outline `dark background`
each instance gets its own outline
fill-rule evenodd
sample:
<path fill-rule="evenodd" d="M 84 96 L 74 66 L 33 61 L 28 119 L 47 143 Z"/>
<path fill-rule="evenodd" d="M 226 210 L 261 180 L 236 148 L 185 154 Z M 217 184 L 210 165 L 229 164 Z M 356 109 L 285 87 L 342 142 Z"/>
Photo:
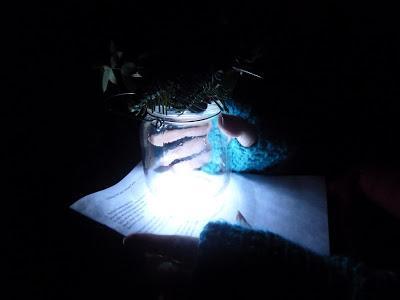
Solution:
<path fill-rule="evenodd" d="M 398 85 L 399 47 L 396 11 L 393 6 L 343 1 L 283 1 L 260 4 L 246 1 L 240 4 L 228 3 L 159 3 L 155 1 L 67 1 L 61 4 L 39 3 L 19 14 L 19 25 L 12 37 L 21 42 L 22 74 L 29 74 L 28 81 L 34 85 L 16 84 L 15 93 L 25 100 L 14 103 L 6 121 L 11 129 L 10 142 L 17 145 L 9 157 L 12 168 L 10 179 L 28 178 L 27 186 L 13 185 L 18 204 L 25 207 L 29 204 L 40 210 L 26 213 L 29 223 L 16 228 L 21 244 L 15 254 L 26 263 L 20 273 L 38 293 L 37 299 L 127 297 L 137 292 L 147 291 L 150 298 L 153 292 L 137 272 L 130 272 L 122 248 L 121 236 L 70 211 L 68 206 L 82 196 L 115 184 L 127 174 L 140 160 L 137 136 L 138 122 L 105 112 L 101 88 L 101 73 L 93 67 L 109 61 L 108 45 L 111 38 L 124 50 L 134 55 L 150 49 L 168 53 L 178 69 L 196 62 L 207 63 L 257 44 L 264 45 L 265 57 L 261 66 L 265 79 L 262 84 L 243 83 L 239 88 L 241 96 L 251 103 L 265 107 L 266 116 L 276 125 L 276 133 L 291 139 L 299 149 L 294 159 L 279 172 L 335 176 L 364 162 L 398 163 L 396 143 L 398 126 Z M 366 230 L 380 235 L 373 221 Z M 383 245 L 380 250 L 385 252 L 389 246 Z M 140 261 L 134 263 L 140 271 Z M 25 81 L 20 75 L 17 82 Z"/>

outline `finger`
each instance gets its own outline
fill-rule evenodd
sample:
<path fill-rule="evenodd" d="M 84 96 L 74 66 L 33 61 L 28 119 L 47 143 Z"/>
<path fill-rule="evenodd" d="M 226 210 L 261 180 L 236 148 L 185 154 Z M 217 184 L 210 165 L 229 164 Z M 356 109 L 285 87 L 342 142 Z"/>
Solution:
<path fill-rule="evenodd" d="M 205 151 L 190 159 L 182 161 L 178 163 L 173 165 L 172 167 L 174 170 L 179 172 L 197 169 L 201 167 L 210 161 L 211 155 L 211 151 Z"/>
<path fill-rule="evenodd" d="M 124 246 L 130 249 L 136 250 L 140 249 L 148 253 L 158 253 L 162 255 L 168 256 L 185 263 L 194 263 L 196 259 L 197 255 L 199 240 L 196 238 L 184 236 L 172 235 L 165 235 L 143 234 L 132 234 L 134 235 L 127 236 L 124 240 Z"/>
<path fill-rule="evenodd" d="M 161 133 L 157 134 L 151 135 L 148 139 L 150 143 L 156 146 L 162 146 L 165 144 L 170 143 L 176 141 L 185 137 L 194 137 L 207 135 L 210 129 L 210 123 L 207 123 L 206 125 L 187 128 L 181 129 L 177 129 L 167 130 Z"/>
<path fill-rule="evenodd" d="M 198 154 L 205 150 L 209 147 L 206 136 L 201 137 L 197 137 L 185 142 L 181 145 L 180 145 L 173 149 L 167 151 L 159 163 L 163 166 L 168 166 L 174 161 L 178 159 L 183 159 L 193 155 Z"/>
<path fill-rule="evenodd" d="M 235 116 L 225 115 L 221 115 L 218 122 L 220 128 L 223 133 L 230 137 L 235 137 L 242 146 L 247 147 L 254 145 L 257 140 L 257 132 L 254 126 L 243 119 L 239 117 Z"/>
<path fill-rule="evenodd" d="M 238 117 L 224 114 L 219 115 L 218 123 L 219 127 L 223 133 L 231 137 L 238 137 L 241 133 L 243 129 L 243 124 L 242 120 Z"/>

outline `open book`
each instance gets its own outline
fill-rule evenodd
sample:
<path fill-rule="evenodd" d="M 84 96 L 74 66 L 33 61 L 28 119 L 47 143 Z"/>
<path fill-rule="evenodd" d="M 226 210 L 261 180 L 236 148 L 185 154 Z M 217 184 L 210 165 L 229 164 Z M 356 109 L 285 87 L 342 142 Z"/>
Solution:
<path fill-rule="evenodd" d="M 197 210 L 199 214 L 186 214 L 163 199 L 156 199 L 152 196 L 147 187 L 141 162 L 129 174 L 118 183 L 111 187 L 84 197 L 72 204 L 71 208 L 80 213 L 115 230 L 125 236 L 132 233 L 145 233 L 198 236 L 205 225 L 211 221 L 223 221 L 248 227 L 258 230 L 268 230 L 317 253 L 324 255 L 329 255 L 329 236 L 326 191 L 324 177 L 314 176 L 266 176 L 250 174 L 231 174 L 228 186 L 211 204 L 205 201 L 206 210 Z"/>

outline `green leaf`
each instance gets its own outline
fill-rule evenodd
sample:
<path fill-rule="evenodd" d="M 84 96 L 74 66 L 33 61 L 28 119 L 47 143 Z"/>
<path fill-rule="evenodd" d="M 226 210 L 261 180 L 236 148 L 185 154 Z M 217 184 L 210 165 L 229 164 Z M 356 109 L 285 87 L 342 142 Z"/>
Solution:
<path fill-rule="evenodd" d="M 108 84 L 109 81 L 113 83 L 113 84 L 117 84 L 117 81 L 112 69 L 108 66 L 103 66 L 103 73 L 102 84 L 103 92 L 105 92 L 107 90 Z"/>

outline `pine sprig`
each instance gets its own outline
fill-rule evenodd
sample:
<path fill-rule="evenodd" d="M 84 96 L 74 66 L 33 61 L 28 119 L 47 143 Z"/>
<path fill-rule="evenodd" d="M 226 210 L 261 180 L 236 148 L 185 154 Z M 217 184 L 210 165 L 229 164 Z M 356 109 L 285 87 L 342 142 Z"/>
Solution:
<path fill-rule="evenodd" d="M 194 113 L 200 113 L 206 110 L 209 104 L 214 103 L 223 111 L 227 111 L 225 101 L 231 98 L 233 91 L 240 76 L 245 75 L 249 75 L 259 79 L 263 77 L 247 70 L 246 66 L 254 62 L 259 56 L 259 55 L 249 59 L 244 59 L 235 58 L 233 65 L 226 70 L 218 70 L 200 74 L 184 76 L 183 75 L 161 82 L 157 81 L 149 82 L 147 77 L 144 73 L 144 68 L 141 63 L 147 54 L 142 54 L 134 61 L 126 61 L 123 52 L 117 50 L 115 44 L 111 41 L 110 48 L 110 65 L 103 65 L 102 89 L 105 94 L 111 94 L 111 96 L 107 97 L 111 110 L 125 113 L 139 119 L 144 119 L 150 111 L 167 115 L 170 110 L 179 115 L 187 111 Z M 149 69 L 146 73 L 150 73 Z"/>

